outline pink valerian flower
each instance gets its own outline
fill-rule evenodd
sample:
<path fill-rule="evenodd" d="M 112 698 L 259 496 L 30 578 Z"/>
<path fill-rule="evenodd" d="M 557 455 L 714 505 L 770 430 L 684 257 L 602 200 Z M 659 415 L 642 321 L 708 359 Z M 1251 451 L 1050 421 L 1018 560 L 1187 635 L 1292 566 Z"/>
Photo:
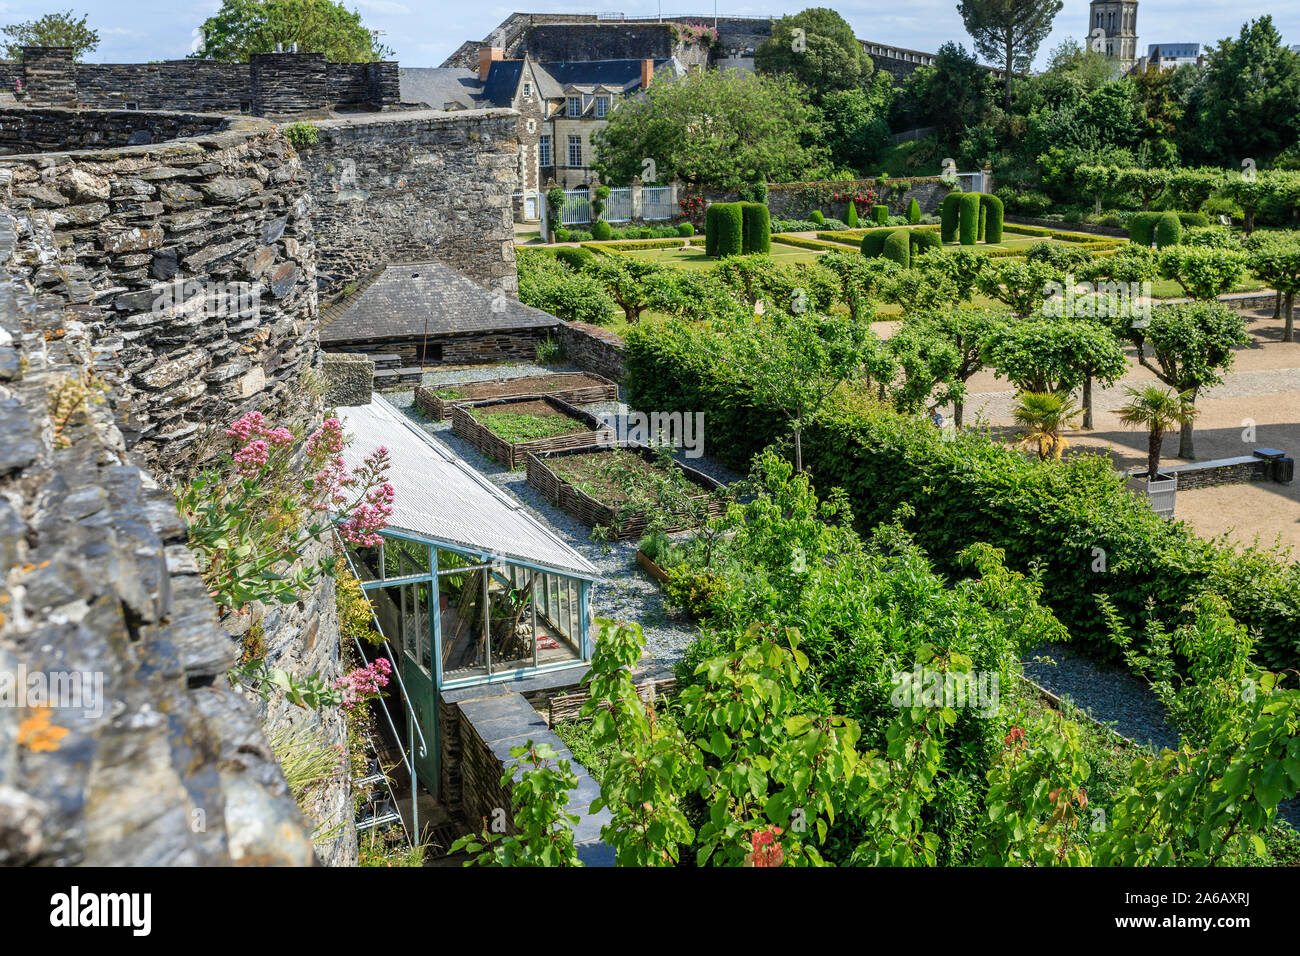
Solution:
<path fill-rule="evenodd" d="M 779 867 L 784 861 L 784 851 L 777 839 L 782 832 L 780 827 L 774 826 L 770 828 L 754 831 L 751 835 L 751 852 L 744 857 L 744 866 L 761 867 Z"/>
<path fill-rule="evenodd" d="M 225 434 L 243 446 L 232 456 L 238 471 L 245 478 L 254 477 L 268 464 L 271 450 L 290 447 L 294 437 L 289 428 L 281 427 L 273 429 L 268 428 L 263 413 L 254 410 L 241 417 L 225 430 Z"/>
<path fill-rule="evenodd" d="M 232 457 L 241 476 L 247 478 L 257 476 L 269 460 L 269 447 L 266 441 L 259 439 L 250 442 Z"/>
<path fill-rule="evenodd" d="M 252 411 L 241 417 L 225 430 L 225 434 L 241 443 L 247 443 L 251 438 L 260 437 L 265 430 L 265 422 L 261 411 Z"/>
<path fill-rule="evenodd" d="M 327 460 L 339 455 L 346 445 L 341 422 L 336 418 L 329 418 L 308 438 L 305 447 L 306 457 L 313 467 L 319 467 Z"/>
<path fill-rule="evenodd" d="M 389 684 L 389 676 L 392 672 L 392 667 L 388 659 L 380 657 L 367 665 L 356 669 L 336 681 L 336 687 L 343 691 L 342 706 L 350 710 L 358 704 L 380 695 L 380 691 Z"/>

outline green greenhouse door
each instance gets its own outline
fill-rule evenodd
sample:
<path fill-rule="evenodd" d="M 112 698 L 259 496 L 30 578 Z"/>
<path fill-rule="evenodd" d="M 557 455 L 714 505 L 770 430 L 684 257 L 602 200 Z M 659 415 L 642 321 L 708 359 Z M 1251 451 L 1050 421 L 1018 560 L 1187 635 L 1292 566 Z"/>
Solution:
<path fill-rule="evenodd" d="M 408 726 L 408 737 L 417 777 L 422 785 L 436 797 L 440 792 L 439 771 L 439 758 L 440 742 L 437 717 L 438 713 L 436 693 L 432 677 L 404 653 L 402 657 L 402 677 L 409 695 L 413 719 L 418 722 L 426 744 L 426 752 L 422 757 L 419 752 L 419 736 Z"/>

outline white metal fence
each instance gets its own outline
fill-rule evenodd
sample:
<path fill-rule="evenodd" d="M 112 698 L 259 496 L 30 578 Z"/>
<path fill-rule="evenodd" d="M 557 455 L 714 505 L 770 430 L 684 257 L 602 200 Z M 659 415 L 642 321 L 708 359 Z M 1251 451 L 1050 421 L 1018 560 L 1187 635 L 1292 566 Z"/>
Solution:
<path fill-rule="evenodd" d="M 670 220 L 676 215 L 675 200 L 675 189 L 671 186 L 657 187 L 642 187 L 639 211 L 634 196 L 634 190 L 630 187 L 611 189 L 601 217 L 610 223 L 626 222 L 638 219 L 645 221 Z M 590 224 L 592 220 L 589 190 L 566 190 L 564 203 L 561 209 L 560 223 L 564 226 Z"/>

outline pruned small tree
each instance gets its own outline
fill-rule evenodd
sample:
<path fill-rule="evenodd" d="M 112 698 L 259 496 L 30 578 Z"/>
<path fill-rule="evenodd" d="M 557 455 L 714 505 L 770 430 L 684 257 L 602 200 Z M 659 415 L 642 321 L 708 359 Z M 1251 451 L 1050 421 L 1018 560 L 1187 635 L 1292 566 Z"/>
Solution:
<path fill-rule="evenodd" d="M 1139 387 L 1127 387 L 1129 401 L 1117 411 L 1120 421 L 1127 426 L 1145 428 L 1148 432 L 1148 459 L 1147 476 L 1149 481 L 1154 481 L 1158 478 L 1163 438 L 1167 430 L 1175 425 L 1190 424 L 1197 412 L 1190 400 L 1190 393 L 1177 394 L 1155 385 Z"/>
<path fill-rule="evenodd" d="M 1281 234 L 1259 232 L 1251 236 L 1247 243 L 1247 261 L 1252 272 L 1276 290 L 1281 300 L 1281 311 L 1284 322 L 1283 342 L 1294 342 L 1294 301 L 1296 292 L 1300 290 L 1300 237 L 1293 233 Z"/>

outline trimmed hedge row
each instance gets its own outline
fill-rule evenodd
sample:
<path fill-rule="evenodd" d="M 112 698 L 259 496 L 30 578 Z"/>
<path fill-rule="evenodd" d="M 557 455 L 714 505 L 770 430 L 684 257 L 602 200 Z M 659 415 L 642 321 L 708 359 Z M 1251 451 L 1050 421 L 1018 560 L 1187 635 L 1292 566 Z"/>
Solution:
<path fill-rule="evenodd" d="M 943 200 L 940 213 L 941 219 L 941 238 L 944 243 L 956 241 L 959 221 L 959 211 L 962 193 L 950 192 Z"/>
<path fill-rule="evenodd" d="M 881 255 L 885 258 L 893 261 L 903 268 L 908 268 L 910 264 L 910 252 L 911 246 L 907 229 L 897 229 L 887 235 L 882 246 Z"/>
<path fill-rule="evenodd" d="M 1045 599 L 1076 640 L 1087 642 L 1100 656 L 1116 655 L 1095 595 L 1105 594 L 1140 641 L 1149 597 L 1155 600 L 1160 617 L 1172 624 L 1195 593 L 1214 589 L 1229 602 L 1236 619 L 1258 635 L 1257 657 L 1268 668 L 1293 667 L 1300 663 L 1300 565 L 1283 563 L 1267 553 L 1220 547 L 1196 536 L 1183 523 L 1166 521 L 1126 489 L 1104 456 L 1088 455 L 1062 462 L 1041 462 L 968 430 L 949 440 L 926 420 L 893 412 L 861 394 L 840 397 L 803 432 L 804 459 L 823 493 L 840 486 L 848 493 L 863 533 L 890 519 L 900 507 L 911 509 L 905 523 L 939 568 L 957 575 L 953 557 L 970 543 L 984 541 L 1005 551 L 1008 565 L 1024 572 L 1041 562 Z M 710 454 L 741 470 L 761 448 L 789 431 L 785 415 L 758 399 L 722 338 L 680 322 L 635 326 L 628 335 L 626 393 L 631 408 L 704 412 Z"/>
<path fill-rule="evenodd" d="M 770 251 L 771 239 L 770 216 L 767 206 L 761 203 L 741 203 L 743 224 L 743 254 L 766 254 Z"/>
<path fill-rule="evenodd" d="M 962 193 L 959 199 L 959 213 L 958 234 L 960 245 L 975 245 L 979 237 L 979 226 L 981 205 L 979 193 Z"/>
<path fill-rule="evenodd" d="M 723 257 L 742 254 L 744 246 L 744 222 L 743 203 L 714 203 L 706 209 L 706 254 L 712 257 Z"/>
<path fill-rule="evenodd" d="M 981 228 L 981 233 L 986 243 L 997 244 L 1002 241 L 1004 228 L 1004 204 L 997 196 L 990 194 L 981 194 L 981 211 L 982 221 L 986 219 L 986 223 Z"/>

